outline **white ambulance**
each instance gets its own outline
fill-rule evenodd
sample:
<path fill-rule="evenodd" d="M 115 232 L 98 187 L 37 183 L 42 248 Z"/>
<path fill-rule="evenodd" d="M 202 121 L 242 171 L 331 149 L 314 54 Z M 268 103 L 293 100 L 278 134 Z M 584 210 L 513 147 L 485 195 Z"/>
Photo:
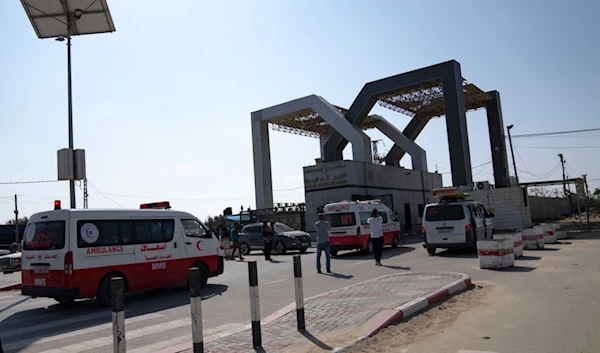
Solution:
<path fill-rule="evenodd" d="M 451 248 L 476 247 L 477 240 L 491 239 L 493 231 L 492 219 L 495 215 L 487 211 L 481 202 L 467 200 L 468 195 L 462 189 L 455 187 L 432 189 L 432 196 L 441 200 L 437 203 L 427 204 L 424 210 L 422 226 L 423 246 L 432 257 L 438 248 L 445 249 Z"/>
<path fill-rule="evenodd" d="M 376 208 L 383 218 L 383 223 L 384 245 L 389 245 L 396 248 L 400 243 L 401 239 L 401 232 L 400 223 L 394 212 L 379 200 L 371 200 L 369 201 L 344 201 L 328 204 L 324 208 L 323 213 L 331 225 L 330 237 L 331 253 L 334 257 L 340 250 L 361 250 L 369 253 L 373 253 L 373 246 L 370 236 L 370 226 L 366 221 L 371 215 L 373 210 Z"/>
<path fill-rule="evenodd" d="M 168 202 L 163 202 L 141 205 L 140 210 L 117 210 L 61 209 L 60 201 L 56 201 L 54 210 L 32 215 L 24 231 L 22 259 L 22 294 L 33 297 L 51 297 L 61 303 L 70 302 L 79 298 L 96 298 L 102 305 L 111 305 L 111 277 L 124 277 L 127 292 L 139 292 L 162 287 L 187 283 L 189 267 L 200 267 L 203 287 L 209 278 L 223 273 L 223 257 L 218 254 L 218 241 L 210 229 L 194 216 L 186 212 L 172 211 Z"/>

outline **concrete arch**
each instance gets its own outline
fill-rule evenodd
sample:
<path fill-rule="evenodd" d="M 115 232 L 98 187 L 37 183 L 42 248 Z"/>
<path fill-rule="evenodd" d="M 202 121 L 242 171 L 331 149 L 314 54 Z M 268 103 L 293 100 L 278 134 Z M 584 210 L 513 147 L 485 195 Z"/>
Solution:
<path fill-rule="evenodd" d="M 383 117 L 378 115 L 372 115 L 379 120 L 375 127 L 394 142 L 394 147 L 398 146 L 408 153 L 412 157 L 413 170 L 423 171 L 427 172 L 427 159 L 425 150 L 423 149 L 413 141 L 407 137 Z M 386 165 L 398 167 L 400 159 L 389 159 L 390 153 L 385 157 L 385 163 Z"/>

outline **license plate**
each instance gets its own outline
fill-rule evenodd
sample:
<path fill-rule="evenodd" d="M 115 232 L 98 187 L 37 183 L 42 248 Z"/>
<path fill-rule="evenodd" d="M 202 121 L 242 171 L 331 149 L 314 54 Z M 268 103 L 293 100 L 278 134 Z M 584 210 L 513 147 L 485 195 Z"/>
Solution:
<path fill-rule="evenodd" d="M 48 267 L 50 266 L 37 266 L 35 267 L 34 268 L 34 273 L 37 274 L 45 274 L 49 273 L 50 268 Z"/>

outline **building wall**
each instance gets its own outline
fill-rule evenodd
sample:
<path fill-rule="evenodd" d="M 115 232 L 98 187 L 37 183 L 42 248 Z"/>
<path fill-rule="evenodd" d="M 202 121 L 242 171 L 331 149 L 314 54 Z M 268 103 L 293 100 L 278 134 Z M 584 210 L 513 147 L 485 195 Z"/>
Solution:
<path fill-rule="evenodd" d="M 420 228 L 422 214 L 419 214 L 419 206 L 432 202 L 431 193 L 432 188 L 442 187 L 442 176 L 438 174 L 376 164 L 351 161 L 337 161 L 304 167 L 305 191 L 305 199 L 307 210 L 306 219 L 308 232 L 314 232 L 314 225 L 319 209 L 328 203 L 351 200 L 353 195 L 393 195 L 394 210 L 403 224 L 407 223 L 405 217 L 405 203 L 410 207 L 411 215 L 410 222 L 413 228 Z"/>
<path fill-rule="evenodd" d="M 532 226 L 532 219 L 529 198 L 526 192 L 527 188 L 515 187 L 483 190 L 477 190 L 469 192 L 470 199 L 481 202 L 487 209 L 494 213 L 495 216 L 493 220 L 495 230 L 505 231 L 523 229 Z"/>
<path fill-rule="evenodd" d="M 537 221 L 543 221 L 556 220 L 562 217 L 570 215 L 572 210 L 569 199 L 567 198 L 554 198 L 533 196 L 529 196 L 532 220 Z"/>

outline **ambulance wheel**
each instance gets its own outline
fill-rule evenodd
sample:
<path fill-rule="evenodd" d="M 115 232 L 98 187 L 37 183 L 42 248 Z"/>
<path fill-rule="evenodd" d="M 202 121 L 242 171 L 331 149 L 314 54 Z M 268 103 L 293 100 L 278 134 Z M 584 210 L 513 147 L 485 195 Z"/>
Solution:
<path fill-rule="evenodd" d="M 124 275 L 117 273 L 110 273 L 105 276 L 100 283 L 97 294 L 96 299 L 102 306 L 106 307 L 110 307 L 112 304 L 112 298 L 111 279 L 115 277 L 121 277 L 124 279 L 125 293 L 128 289 L 127 281 Z"/>
<path fill-rule="evenodd" d="M 287 251 L 286 245 L 283 242 L 279 241 L 275 244 L 275 250 L 278 255 L 285 255 Z"/>
<path fill-rule="evenodd" d="M 366 247 L 365 251 L 367 254 L 372 254 L 374 251 L 374 246 L 372 240 L 373 239 L 369 239 L 367 245 L 367 249 Z"/>
<path fill-rule="evenodd" d="M 338 250 L 331 250 L 330 253 L 330 255 L 335 257 L 336 256 L 338 255 Z"/>
<path fill-rule="evenodd" d="M 430 256 L 435 256 L 436 250 L 438 249 L 434 248 L 427 248 L 427 251 Z"/>
<path fill-rule="evenodd" d="M 394 235 L 392 244 L 392 248 L 397 248 L 399 245 L 400 241 L 398 235 Z"/>
<path fill-rule="evenodd" d="M 75 299 L 56 298 L 54 298 L 54 299 L 61 305 L 72 305 L 75 301 Z"/>
<path fill-rule="evenodd" d="M 308 248 L 302 248 L 298 251 L 302 254 L 305 254 L 307 252 Z"/>
<path fill-rule="evenodd" d="M 197 267 L 200 271 L 200 287 L 204 289 L 207 284 L 209 274 L 206 265 L 202 262 L 197 262 L 193 264 L 192 264 L 191 268 Z M 187 286 L 189 289 L 189 282 L 188 280 Z"/>
<path fill-rule="evenodd" d="M 240 245 L 240 249 L 243 255 L 249 255 L 251 250 L 249 245 L 247 243 L 243 242 Z"/>

